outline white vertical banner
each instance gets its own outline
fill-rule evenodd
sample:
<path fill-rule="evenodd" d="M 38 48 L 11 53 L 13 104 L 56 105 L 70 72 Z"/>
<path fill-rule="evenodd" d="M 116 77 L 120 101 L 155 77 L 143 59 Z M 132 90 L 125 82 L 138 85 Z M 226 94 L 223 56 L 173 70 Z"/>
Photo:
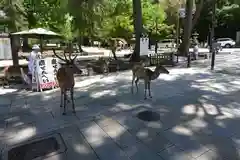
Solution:
<path fill-rule="evenodd" d="M 51 64 L 50 64 L 52 67 L 53 71 L 52 72 L 54 76 L 55 82 L 56 82 L 55 86 L 58 86 L 57 76 L 57 72 L 60 67 L 60 64 L 58 63 L 58 59 L 54 58 L 51 59 Z"/>
<path fill-rule="evenodd" d="M 140 56 L 144 55 L 148 55 L 149 51 L 148 47 L 149 43 L 149 38 L 147 37 L 144 37 L 140 38 Z"/>
<path fill-rule="evenodd" d="M 38 59 L 37 62 L 37 74 L 39 85 L 40 90 L 48 88 L 52 88 L 56 86 L 56 80 L 54 74 L 54 69 L 52 65 L 52 59 L 54 58 L 46 58 L 44 59 Z"/>

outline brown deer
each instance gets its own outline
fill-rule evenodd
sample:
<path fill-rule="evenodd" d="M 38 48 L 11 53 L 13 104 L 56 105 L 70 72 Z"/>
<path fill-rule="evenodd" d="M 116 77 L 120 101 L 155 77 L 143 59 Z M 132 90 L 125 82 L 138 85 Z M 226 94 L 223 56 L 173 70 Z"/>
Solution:
<path fill-rule="evenodd" d="M 76 69 L 82 73 L 82 71 L 76 66 L 74 62 L 77 56 L 77 54 L 73 59 L 71 58 L 72 52 L 69 53 L 69 58 L 68 60 L 65 51 L 64 54 L 64 59 L 57 55 L 54 49 L 53 51 L 54 55 L 65 63 L 60 63 L 61 65 L 56 74 L 57 81 L 60 88 L 61 96 L 61 100 L 60 107 L 64 107 L 63 115 L 66 115 L 66 102 L 68 101 L 67 96 L 67 91 L 70 91 L 70 93 L 72 104 L 73 113 L 76 113 L 75 109 L 74 98 L 74 87 L 75 83 L 74 74 L 76 70 Z"/>
<path fill-rule="evenodd" d="M 23 69 L 24 73 L 28 73 L 28 68 L 24 66 L 8 66 L 4 68 L 2 72 L 2 75 L 3 73 L 1 80 L 2 78 L 2 85 L 4 89 L 7 84 L 9 87 L 9 82 L 11 78 L 16 78 L 14 79 L 18 78 L 20 79 L 22 78 L 21 73 L 21 68 Z"/>
<path fill-rule="evenodd" d="M 135 82 L 136 88 L 138 93 L 138 83 L 140 79 L 144 80 L 145 88 L 144 95 L 144 99 L 147 99 L 146 95 L 146 91 L 148 88 L 149 93 L 149 97 L 152 98 L 151 94 L 151 90 L 150 85 L 151 81 L 157 79 L 159 77 L 160 73 L 169 74 L 169 72 L 166 68 L 161 65 L 158 65 L 156 66 L 154 71 L 148 68 L 145 68 L 143 64 L 141 63 L 137 63 L 133 65 L 132 70 L 132 75 L 133 73 L 132 80 L 132 84 L 131 91 L 133 95 L 133 90 L 134 80 Z"/>

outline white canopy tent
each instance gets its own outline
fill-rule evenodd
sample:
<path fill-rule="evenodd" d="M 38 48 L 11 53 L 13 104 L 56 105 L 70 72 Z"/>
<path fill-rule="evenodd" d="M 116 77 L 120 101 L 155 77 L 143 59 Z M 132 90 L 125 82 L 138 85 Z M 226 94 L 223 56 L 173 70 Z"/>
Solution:
<path fill-rule="evenodd" d="M 52 31 L 47 30 L 42 28 L 34 28 L 36 29 L 32 29 L 18 32 L 14 33 L 11 34 L 14 35 L 27 35 L 32 36 L 30 35 L 35 36 L 60 36 L 60 35 Z"/>
<path fill-rule="evenodd" d="M 33 29 L 27 30 L 13 33 L 10 35 L 19 35 L 25 37 L 23 36 L 30 38 L 36 38 L 40 39 L 41 51 L 42 53 L 42 47 L 43 39 L 46 38 L 52 38 L 61 37 L 61 35 L 52 31 L 47 30 L 43 28 L 35 28 Z"/>

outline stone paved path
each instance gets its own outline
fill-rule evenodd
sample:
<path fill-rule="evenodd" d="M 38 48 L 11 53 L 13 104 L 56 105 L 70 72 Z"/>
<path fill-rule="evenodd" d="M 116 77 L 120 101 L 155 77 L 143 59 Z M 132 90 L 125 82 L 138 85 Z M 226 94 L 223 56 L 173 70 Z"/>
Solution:
<path fill-rule="evenodd" d="M 139 94 L 131 95 L 130 90 L 131 72 L 128 71 L 110 75 L 107 77 L 97 76 L 89 78 L 77 78 L 77 83 L 75 89 L 75 99 L 77 114 L 73 115 L 71 112 L 71 105 L 68 106 L 68 111 L 66 116 L 62 116 L 59 106 L 60 94 L 58 89 L 41 93 L 34 93 L 22 90 L 5 89 L 1 89 L 0 94 L 0 146 L 3 154 L 10 147 L 27 141 L 37 136 L 43 136 L 47 133 L 59 133 L 63 140 L 67 149 L 65 152 L 49 157 L 43 159 L 46 160 L 76 160 L 81 159 L 88 160 L 144 160 L 148 159 L 169 160 L 236 160 L 240 159 L 240 130 L 239 126 L 240 118 L 239 98 L 240 80 L 238 75 L 226 72 L 222 72 L 226 67 L 226 63 L 230 66 L 237 66 L 239 55 L 233 54 L 228 57 L 236 57 L 231 61 L 225 61 L 219 56 L 217 57 L 218 67 L 218 71 L 211 72 L 206 68 L 192 68 L 188 69 L 180 68 L 169 68 L 171 74 L 167 75 L 161 75 L 157 80 L 152 83 L 152 89 L 153 99 L 143 100 L 143 85 L 141 82 Z M 160 114 L 160 120 L 153 122 L 144 122 L 136 117 L 137 113 L 144 110 L 149 110 L 154 111 Z M 220 61 L 224 62 L 221 66 Z"/>

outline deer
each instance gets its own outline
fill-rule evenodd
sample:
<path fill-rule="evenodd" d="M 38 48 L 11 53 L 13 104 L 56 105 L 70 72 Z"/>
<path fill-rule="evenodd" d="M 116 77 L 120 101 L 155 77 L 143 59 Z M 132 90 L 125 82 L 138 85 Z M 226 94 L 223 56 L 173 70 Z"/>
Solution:
<path fill-rule="evenodd" d="M 2 86 L 4 89 L 7 84 L 9 87 L 9 80 L 12 78 L 19 78 L 23 77 L 21 75 L 21 68 L 25 74 L 26 73 L 28 72 L 28 68 L 21 66 L 7 66 L 3 69 L 2 73 L 3 75 L 1 79 L 2 79 Z"/>
<path fill-rule="evenodd" d="M 60 105 L 61 109 L 63 107 L 64 109 L 62 115 L 66 115 L 66 102 L 69 102 L 67 98 L 67 91 L 70 91 L 70 95 L 71 99 L 73 112 L 74 114 L 76 113 L 75 109 L 74 96 L 74 89 L 75 83 L 74 74 L 74 70 L 76 69 L 80 71 L 81 74 L 83 72 L 76 66 L 74 62 L 77 57 L 77 55 L 74 56 L 74 58 L 71 58 L 72 52 L 69 53 L 69 57 L 67 58 L 65 51 L 64 54 L 63 52 L 64 58 L 62 58 L 56 54 L 55 50 L 53 50 L 54 55 L 58 58 L 64 62 L 65 63 L 61 63 L 60 62 L 61 66 L 57 71 L 56 76 L 60 90 L 61 96 L 61 101 Z"/>
<path fill-rule="evenodd" d="M 133 95 L 133 90 L 134 82 L 135 80 L 135 83 L 137 91 L 138 93 L 138 84 L 139 80 L 143 80 L 144 81 L 145 89 L 144 93 L 144 97 L 145 101 L 147 99 L 146 92 L 148 89 L 149 97 L 150 98 L 152 98 L 151 93 L 151 89 L 150 84 L 151 86 L 151 81 L 152 81 L 158 78 L 160 74 L 161 73 L 165 74 L 169 74 L 169 72 L 166 68 L 159 64 L 157 64 L 153 72 L 151 69 L 144 67 L 144 64 L 140 62 L 141 63 L 137 62 L 139 63 L 135 63 L 132 68 L 132 84 L 131 91 Z"/>

